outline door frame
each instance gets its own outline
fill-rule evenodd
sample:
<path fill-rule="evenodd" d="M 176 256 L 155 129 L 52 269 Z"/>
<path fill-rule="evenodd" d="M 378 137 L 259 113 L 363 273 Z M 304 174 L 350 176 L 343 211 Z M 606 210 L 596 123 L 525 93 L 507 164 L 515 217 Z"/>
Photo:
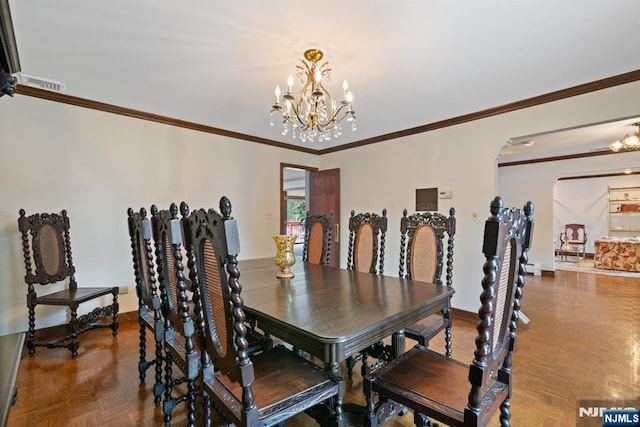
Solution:
<path fill-rule="evenodd" d="M 291 168 L 302 169 L 308 171 L 316 171 L 320 170 L 316 167 L 295 164 L 285 163 L 280 162 L 280 167 L 280 224 L 279 229 L 281 234 L 286 234 L 286 216 L 287 212 L 286 205 L 286 200 L 284 188 L 284 168 Z M 305 190 L 305 194 L 308 198 L 308 187 Z"/>

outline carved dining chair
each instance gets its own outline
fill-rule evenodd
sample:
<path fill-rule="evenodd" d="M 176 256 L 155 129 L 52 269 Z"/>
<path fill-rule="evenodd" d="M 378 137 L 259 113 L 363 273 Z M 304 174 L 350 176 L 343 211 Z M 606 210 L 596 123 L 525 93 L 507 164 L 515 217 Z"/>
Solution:
<path fill-rule="evenodd" d="M 566 261 L 567 252 L 575 252 L 579 262 L 580 258 L 585 259 L 586 253 L 587 235 L 584 224 L 566 224 L 564 227 L 564 231 L 561 232 L 559 237 L 561 245 L 561 255 L 564 255 Z"/>
<path fill-rule="evenodd" d="M 517 316 L 520 306 L 533 225 L 533 203 L 527 202 L 523 209 L 505 208 L 501 197 L 495 197 L 490 206 L 491 215 L 485 222 L 483 250 L 486 259 L 484 263 L 477 338 L 473 361 L 468 365 L 446 357 L 423 346 L 417 345 L 407 352 L 373 372 L 363 380 L 367 406 L 364 422 L 364 426 L 377 426 L 386 423 L 385 409 L 390 403 L 403 405 L 414 411 L 414 423 L 418 426 L 433 426 L 431 419 L 453 426 L 486 426 L 500 407 L 500 425 L 509 426 L 510 409 L 512 358 L 516 338 Z"/>
<path fill-rule="evenodd" d="M 146 372 L 151 366 L 155 366 L 154 402 L 157 407 L 161 403 L 163 390 L 162 373 L 164 327 L 161 312 L 160 299 L 158 295 L 151 235 L 151 227 L 145 207 L 136 212 L 130 207 L 128 212 L 128 226 L 132 252 L 134 273 L 138 303 L 139 343 L 139 361 L 138 366 L 140 382 L 144 383 L 146 376 Z M 147 350 L 146 346 L 147 330 L 153 335 L 155 353 L 154 357 L 147 359 Z"/>
<path fill-rule="evenodd" d="M 446 260 L 445 283 L 447 287 L 452 287 L 454 243 L 454 238 L 456 231 L 455 209 L 450 207 L 449 216 L 436 212 L 420 212 L 410 215 L 404 210 L 400 225 L 401 237 L 400 260 L 399 276 L 436 284 L 443 284 L 442 278 L 445 255 L 444 240 L 446 236 Z M 430 340 L 444 330 L 445 334 L 445 355 L 451 358 L 451 303 L 450 298 L 441 314 L 435 314 L 406 328 L 405 336 L 418 341 L 422 346 L 428 346 Z"/>
<path fill-rule="evenodd" d="M 383 208 L 382 215 L 368 212 L 356 214 L 352 209 L 349 221 L 349 235 L 347 269 L 362 272 L 376 274 L 383 274 L 384 268 L 385 243 L 387 228 L 387 210 Z M 374 369 L 378 364 L 369 366 L 368 361 L 369 356 L 376 358 L 381 364 L 389 358 L 390 350 L 380 342 L 347 359 L 347 373 L 350 378 L 353 374 L 353 368 L 358 361 L 362 361 L 362 375 L 364 376 L 368 369 Z"/>
<path fill-rule="evenodd" d="M 212 403 L 212 407 L 224 420 L 227 425 L 244 426 L 269 426 L 281 423 L 288 418 L 304 411 L 308 411 L 326 426 L 330 417 L 330 411 L 319 405 L 344 396 L 344 385 L 342 381 L 304 358 L 280 345 L 253 355 L 249 354 L 237 256 L 239 252 L 239 240 L 237 223 L 231 216 L 231 204 L 228 198 L 222 197 L 220 201 L 220 214 L 211 208 L 207 211 L 201 209 L 192 211 L 184 223 L 185 240 L 189 238 L 194 250 L 194 268 L 190 270 L 191 281 L 200 289 L 202 310 L 204 315 L 204 335 L 206 351 L 209 355 L 213 365 L 203 367 L 203 386 Z"/>
<path fill-rule="evenodd" d="M 62 347 L 70 350 L 72 358 L 77 357 L 79 346 L 78 338 L 82 333 L 98 328 L 110 328 L 114 337 L 118 333 L 118 287 L 78 287 L 75 277 L 75 269 L 72 258 L 70 236 L 70 222 L 65 209 L 60 213 L 38 213 L 26 216 L 24 209 L 20 209 L 18 223 L 21 234 L 26 274 L 25 279 L 28 289 L 27 301 L 28 313 L 28 325 L 27 344 L 29 355 L 34 355 L 36 346 L 51 348 Z M 36 310 L 37 305 L 62 306 L 68 307 L 70 316 L 65 334 L 60 339 L 44 340 L 36 336 Z M 113 298 L 110 305 L 96 307 L 89 313 L 78 316 L 78 307 L 85 302 L 98 300 L 109 295 Z M 50 285 L 63 282 L 66 288 L 39 296 L 34 285 L 40 285 L 43 289 Z M 111 317 L 110 323 L 105 321 Z"/>
<path fill-rule="evenodd" d="M 250 354 L 255 354 L 270 348 L 274 345 L 271 337 L 258 329 L 256 323 L 253 319 L 247 317 L 245 320 L 245 326 L 247 329 L 246 337 L 248 342 L 248 350 Z M 190 236 L 185 233 L 190 213 L 189 205 L 183 201 L 180 206 L 181 221 L 183 241 L 187 257 L 187 265 L 190 272 L 194 270 L 195 256 L 195 250 Z M 200 330 L 203 330 L 204 320 L 200 310 L 200 316 L 195 316 L 200 323 Z M 192 284 L 190 277 L 189 282 L 193 292 L 199 295 L 200 290 Z M 194 306 L 199 302 L 194 299 L 192 302 Z M 206 364 L 208 360 L 203 360 L 202 363 Z"/>
<path fill-rule="evenodd" d="M 387 210 L 383 208 L 382 215 L 367 212 L 355 214 L 355 211 L 351 210 L 351 216 L 349 220 L 349 235 L 347 269 L 363 272 L 369 272 L 375 274 L 383 274 L 384 266 L 385 242 L 387 227 Z"/>
<path fill-rule="evenodd" d="M 187 402 L 187 421 L 189 426 L 195 425 L 197 389 L 196 382 L 200 375 L 201 362 L 197 347 L 197 339 L 194 335 L 195 331 L 196 313 L 193 302 L 199 300 L 196 292 L 190 299 L 187 292 L 194 290 L 184 279 L 184 271 L 181 224 L 178 215 L 178 206 L 173 202 L 168 210 L 159 210 L 154 204 L 151 208 L 152 218 L 151 220 L 160 293 L 164 335 L 163 342 L 165 355 L 164 360 L 165 370 L 163 408 L 164 420 L 166 424 L 170 423 L 174 408 L 181 402 Z M 186 382 L 187 388 L 186 393 L 175 395 L 174 388 L 178 385 Z M 174 379 L 173 366 L 177 366 L 181 373 Z"/>
<path fill-rule="evenodd" d="M 330 261 L 330 249 L 332 236 L 333 218 L 333 212 L 330 212 L 329 215 L 321 214 L 310 215 L 308 212 L 304 222 L 305 232 L 303 251 L 303 261 L 313 264 L 329 265 Z"/>

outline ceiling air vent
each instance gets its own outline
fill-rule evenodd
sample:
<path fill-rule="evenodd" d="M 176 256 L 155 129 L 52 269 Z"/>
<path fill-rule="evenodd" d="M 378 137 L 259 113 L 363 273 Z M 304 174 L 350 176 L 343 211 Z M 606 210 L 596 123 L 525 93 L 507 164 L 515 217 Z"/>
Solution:
<path fill-rule="evenodd" d="M 28 75 L 20 72 L 21 73 L 17 73 L 18 83 L 22 85 L 34 87 L 42 89 L 60 93 L 65 93 L 65 84 L 51 80 L 33 76 Z"/>

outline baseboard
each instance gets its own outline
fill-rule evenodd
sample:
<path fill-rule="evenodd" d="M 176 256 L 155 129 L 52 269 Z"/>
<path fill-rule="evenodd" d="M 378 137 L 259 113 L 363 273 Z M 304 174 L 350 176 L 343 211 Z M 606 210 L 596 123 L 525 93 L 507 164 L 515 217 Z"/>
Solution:
<path fill-rule="evenodd" d="M 137 310 L 133 311 L 118 313 L 118 322 L 123 323 L 131 322 L 136 321 L 137 323 L 138 318 L 138 314 Z"/>
<path fill-rule="evenodd" d="M 553 270 L 541 270 L 541 276 L 552 277 L 556 276 L 555 275 L 555 271 Z"/>
<path fill-rule="evenodd" d="M 464 310 L 453 308 L 451 310 L 452 317 L 458 319 L 470 322 L 475 323 L 478 321 L 479 317 L 477 312 L 472 312 Z"/>

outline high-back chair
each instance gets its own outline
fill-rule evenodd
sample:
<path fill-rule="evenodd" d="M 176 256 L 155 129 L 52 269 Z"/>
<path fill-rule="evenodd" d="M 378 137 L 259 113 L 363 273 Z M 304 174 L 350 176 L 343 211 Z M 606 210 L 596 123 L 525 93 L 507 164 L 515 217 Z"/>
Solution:
<path fill-rule="evenodd" d="M 330 261 L 330 250 L 332 234 L 333 220 L 333 211 L 327 215 L 323 214 L 310 215 L 308 212 L 304 222 L 305 232 L 303 251 L 303 261 L 314 264 L 328 265 Z"/>
<path fill-rule="evenodd" d="M 351 216 L 349 220 L 349 236 L 347 269 L 363 272 L 369 272 L 375 274 L 383 274 L 384 266 L 385 242 L 387 227 L 387 210 L 383 208 L 382 215 L 367 212 L 355 214 L 355 211 L 351 210 Z"/>
<path fill-rule="evenodd" d="M 520 306 L 533 225 L 533 203 L 527 202 L 523 209 L 505 208 L 501 197 L 495 197 L 490 206 L 491 215 L 485 222 L 483 246 L 484 262 L 477 337 L 473 361 L 468 365 L 446 357 L 423 346 L 417 345 L 407 352 L 367 376 L 364 380 L 367 408 L 364 420 L 364 426 L 382 425 L 386 419 L 384 409 L 390 400 L 414 410 L 414 421 L 417 426 L 431 426 L 431 420 L 436 420 L 451 426 L 486 426 L 500 407 L 500 425 L 509 426 L 510 409 L 512 357 L 515 344 L 518 313 Z"/>
<path fill-rule="evenodd" d="M 35 348 L 39 346 L 51 348 L 60 347 L 69 348 L 72 358 L 77 357 L 79 346 L 78 335 L 96 328 L 110 328 L 114 337 L 118 333 L 118 287 L 79 287 L 75 279 L 75 269 L 72 258 L 70 236 L 70 222 L 65 209 L 60 213 L 38 213 L 26 216 L 24 209 L 20 209 L 18 223 L 21 234 L 26 274 L 25 281 L 28 287 L 27 301 L 28 313 L 28 325 L 27 344 L 29 355 L 35 355 Z M 46 340 L 36 337 L 36 305 L 64 306 L 68 307 L 70 316 L 67 332 L 60 339 Z M 97 300 L 107 295 L 112 295 L 112 304 L 95 308 L 89 313 L 78 316 L 78 309 L 81 304 L 93 300 Z M 35 285 L 40 285 L 44 288 L 53 283 L 65 282 L 65 288 L 45 295 L 38 295 Z M 109 323 L 101 319 L 112 318 Z"/>
<path fill-rule="evenodd" d="M 248 350 L 251 355 L 260 352 L 273 346 L 273 342 L 270 336 L 257 329 L 255 319 L 245 318 L 245 325 L 247 331 L 246 336 L 248 343 Z M 183 242 L 187 258 L 187 265 L 191 276 L 194 275 L 195 251 L 191 237 L 184 231 L 188 225 L 188 218 L 190 214 L 190 210 L 188 204 L 183 201 L 180 205 L 181 221 Z M 194 314 L 195 318 L 199 323 L 198 326 L 201 330 L 205 327 L 202 312 L 199 308 Z M 192 290 L 196 296 L 200 296 L 200 289 L 192 283 L 190 276 L 189 281 Z M 206 352 L 202 352 L 202 361 L 203 366 L 209 363 Z M 195 298 L 192 301 L 192 306 L 196 307 L 201 302 Z"/>
<path fill-rule="evenodd" d="M 387 210 L 383 208 L 382 215 L 366 212 L 357 214 L 352 209 L 349 221 L 349 235 L 347 269 L 374 274 L 383 274 L 384 268 L 385 243 L 387 228 Z M 354 366 L 358 361 L 362 361 L 362 375 L 381 364 L 391 356 L 388 346 L 384 346 L 383 342 L 380 342 L 348 358 L 346 363 L 348 376 L 352 378 Z M 370 366 L 367 361 L 369 356 L 379 359 L 377 363 Z"/>
<path fill-rule="evenodd" d="M 577 224 L 566 224 L 564 227 L 564 231 L 561 232 L 559 237 L 561 244 L 561 255 L 567 255 L 567 252 L 575 252 L 575 253 L 579 261 L 580 258 L 585 259 L 586 253 L 587 235 L 584 224 Z"/>
<path fill-rule="evenodd" d="M 400 261 L 399 276 L 436 284 L 443 284 L 442 277 L 444 266 L 444 240 L 446 236 L 446 266 L 445 285 L 452 288 L 454 240 L 456 229 L 455 209 L 450 207 L 449 216 L 436 212 L 420 212 L 409 215 L 405 209 L 400 223 L 401 235 Z M 435 314 L 405 329 L 405 336 L 418 341 L 421 345 L 428 346 L 429 341 L 441 331 L 445 330 L 445 353 L 447 357 L 451 357 L 451 305 L 450 300 L 441 314 Z"/>
<path fill-rule="evenodd" d="M 160 299 L 157 291 L 150 222 L 145 207 L 136 212 L 130 207 L 127 212 L 128 216 L 128 226 L 132 252 L 134 273 L 138 303 L 139 343 L 139 359 L 138 368 L 141 384 L 145 381 L 147 371 L 151 366 L 155 366 L 154 402 L 156 406 L 160 404 L 163 390 L 162 379 L 163 343 L 164 333 L 163 322 L 161 314 Z M 147 360 L 146 340 L 148 330 L 154 337 L 155 356 Z"/>
<path fill-rule="evenodd" d="M 344 391 L 344 384 L 328 372 L 283 346 L 277 346 L 253 355 L 249 354 L 237 256 L 239 252 L 239 240 L 237 223 L 231 216 L 231 204 L 228 198 L 222 197 L 220 201 L 220 214 L 212 209 L 193 210 L 183 223 L 185 237 L 194 249 L 194 268 L 190 270 L 192 282 L 200 291 L 204 321 L 205 349 L 214 365 L 203 368 L 203 383 L 206 393 L 211 399 L 212 407 L 226 422 L 238 426 L 268 426 L 277 424 L 296 414 L 310 409 L 331 399 L 342 398 Z M 313 408 L 312 414 L 330 413 Z"/>
<path fill-rule="evenodd" d="M 194 290 L 184 280 L 184 271 L 181 224 L 178 215 L 178 206 L 173 202 L 168 210 L 159 210 L 154 204 L 151 208 L 153 237 L 155 245 L 155 252 L 163 318 L 165 361 L 165 371 L 163 409 L 165 423 L 170 424 L 173 410 L 177 404 L 186 401 L 188 407 L 187 421 L 190 426 L 195 425 L 196 408 L 195 404 L 198 393 L 195 383 L 200 374 L 201 363 L 197 349 L 197 339 L 194 335 L 195 331 L 195 310 L 192 301 L 198 301 L 198 295 L 194 294 L 191 300 L 187 294 L 187 290 Z M 173 391 L 176 385 L 187 382 L 187 390 L 185 394 L 175 395 Z M 173 365 L 178 367 L 184 375 L 179 378 L 173 379 Z"/>

